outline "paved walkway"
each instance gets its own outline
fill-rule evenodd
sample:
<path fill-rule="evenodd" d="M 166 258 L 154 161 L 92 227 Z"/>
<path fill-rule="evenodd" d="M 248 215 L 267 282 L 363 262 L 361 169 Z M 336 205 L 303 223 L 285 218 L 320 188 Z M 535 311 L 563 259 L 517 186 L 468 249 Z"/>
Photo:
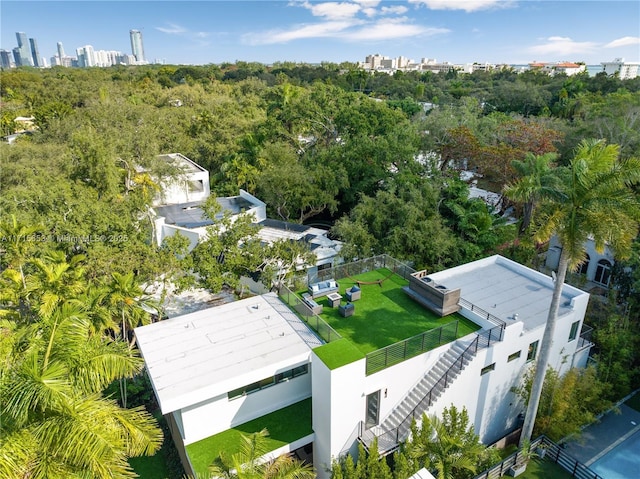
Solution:
<path fill-rule="evenodd" d="M 640 429 L 640 413 L 622 403 L 619 407 L 620 413 L 611 411 L 604 415 L 599 422 L 591 425 L 584 429 L 582 435 L 579 439 L 566 442 L 566 452 L 582 463 L 588 466 L 590 465 Z"/>

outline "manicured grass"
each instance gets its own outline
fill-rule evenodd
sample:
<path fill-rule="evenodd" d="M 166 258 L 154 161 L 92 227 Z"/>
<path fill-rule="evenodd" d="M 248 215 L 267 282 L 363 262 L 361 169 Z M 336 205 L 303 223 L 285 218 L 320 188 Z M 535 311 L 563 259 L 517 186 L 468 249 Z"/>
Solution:
<path fill-rule="evenodd" d="M 537 458 L 529 461 L 526 471 L 517 478 L 521 479 L 571 479 L 572 475 L 555 463 L 544 459 Z"/>
<path fill-rule="evenodd" d="M 319 357 L 328 368 L 332 370 L 337 368 L 364 358 L 366 356 L 347 339 L 343 338 L 314 349 L 314 353 Z"/>
<path fill-rule="evenodd" d="M 311 398 L 281 409 L 197 442 L 186 446 L 186 450 L 196 473 L 205 473 L 209 467 L 222 451 L 227 455 L 231 455 L 240 451 L 240 439 L 242 434 L 249 435 L 265 428 L 270 432 L 267 438 L 267 445 L 269 452 L 312 433 Z"/>
<path fill-rule="evenodd" d="M 361 299 L 355 302 L 355 313 L 346 319 L 339 315 L 338 308 L 330 308 L 326 296 L 315 300 L 324 306 L 321 317 L 343 337 L 349 339 L 361 352 L 365 354 L 433 329 L 438 328 L 455 320 L 459 320 L 458 338 L 479 329 L 477 325 L 458 314 L 451 315 L 441 318 L 431 312 L 411 299 L 401 288 L 409 283 L 398 275 L 392 274 L 386 267 L 377 270 L 339 280 L 339 291 L 343 296 L 346 290 L 355 284 L 356 280 L 371 282 L 384 279 L 380 284 L 361 284 Z"/>

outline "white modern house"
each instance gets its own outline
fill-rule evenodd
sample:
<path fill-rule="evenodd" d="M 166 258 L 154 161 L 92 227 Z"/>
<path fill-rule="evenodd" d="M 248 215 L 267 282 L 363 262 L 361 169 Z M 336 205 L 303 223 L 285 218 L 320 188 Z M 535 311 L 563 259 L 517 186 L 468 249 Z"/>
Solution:
<path fill-rule="evenodd" d="M 188 472 L 201 471 L 208 465 L 202 458 L 206 451 L 209 462 L 217 456 L 215 439 L 237 430 L 249 432 L 266 424 L 291 432 L 270 454 L 275 455 L 300 449 L 312 452 L 318 478 L 328 478 L 332 459 L 357 449 L 358 441 L 368 447 L 377 436 L 381 453 L 391 453 L 407 435 L 411 420 L 424 412 L 438 415 L 451 404 L 466 408 L 483 443 L 490 444 L 517 428 L 525 408 L 513 390 L 538 355 L 553 289 L 552 278 L 497 255 L 436 273 L 416 272 L 386 256 L 383 265 L 403 275 L 405 293 L 430 310 L 453 320 L 447 325 L 365 355 L 348 337 L 340 337 L 316 316 L 308 316 L 303 303 L 290 296 L 279 297 L 271 293 L 136 328 L 135 336 L 163 414 L 166 416 Z M 586 364 L 591 344 L 580 336 L 589 294 L 565 284 L 549 365 L 562 373 Z M 456 317 L 471 321 L 478 330 L 458 338 Z M 363 285 L 361 301 L 366 301 L 368 288 L 381 288 L 377 285 Z M 422 349 L 407 356 L 407 349 L 422 341 Z M 393 330 L 394 313 L 385 320 Z M 373 267 L 383 266 L 378 256 Z M 455 325 L 456 334 L 450 335 L 451 325 Z M 431 348 L 424 345 L 437 338 Z M 355 318 L 360 308 L 355 302 Z M 354 321 L 354 316 L 342 320 Z"/>
<path fill-rule="evenodd" d="M 178 172 L 174 179 L 159 181 L 160 190 L 153 202 L 155 215 L 154 225 L 156 242 L 159 247 L 165 239 L 179 233 L 190 240 L 189 251 L 196 247 L 199 242 L 207 236 L 207 227 L 212 225 L 226 214 L 230 214 L 232 221 L 243 215 L 250 216 L 253 223 L 260 227 L 258 237 L 267 244 L 282 239 L 306 242 L 316 257 L 315 265 L 303 265 L 312 274 L 331 266 L 338 256 L 342 246 L 341 242 L 329 238 L 327 230 L 319 228 L 276 220 L 267 218 L 266 204 L 241 188 L 237 196 L 215 197 L 221 211 L 215 219 L 207 218 L 201 205 L 210 197 L 210 187 L 209 172 L 196 163 L 179 153 L 160 155 L 160 159 L 166 161 L 170 168 Z"/>

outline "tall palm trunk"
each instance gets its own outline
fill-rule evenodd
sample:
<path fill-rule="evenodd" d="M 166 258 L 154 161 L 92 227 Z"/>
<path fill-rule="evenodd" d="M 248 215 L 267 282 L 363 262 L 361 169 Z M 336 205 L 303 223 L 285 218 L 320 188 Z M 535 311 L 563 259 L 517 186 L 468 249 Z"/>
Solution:
<path fill-rule="evenodd" d="M 127 408 L 127 393 L 126 378 L 124 375 L 120 378 L 119 382 L 122 405 L 123 408 Z M 126 330 L 126 325 L 124 308 L 123 306 L 122 313 L 122 330 L 123 340 L 128 343 L 128 340 Z"/>
<path fill-rule="evenodd" d="M 568 268 L 569 258 L 565 248 L 562 249 L 550 307 L 542 341 L 536 363 L 536 368 L 526 412 L 523 428 L 521 433 L 519 445 L 521 448 L 526 444 L 530 442 L 535 422 L 545 376 L 550 356 L 558 313 L 562 291 L 566 274 Z"/>

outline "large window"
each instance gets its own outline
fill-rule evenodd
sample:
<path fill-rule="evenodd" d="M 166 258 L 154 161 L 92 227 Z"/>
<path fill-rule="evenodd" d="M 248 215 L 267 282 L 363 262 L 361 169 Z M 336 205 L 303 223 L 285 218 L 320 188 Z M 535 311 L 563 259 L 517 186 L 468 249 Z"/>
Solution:
<path fill-rule="evenodd" d="M 577 336 L 578 330 L 580 323 L 580 321 L 577 321 L 573 323 L 572 324 L 569 337 L 569 342 L 575 340 Z"/>
<path fill-rule="evenodd" d="M 594 279 L 595 282 L 608 286 L 609 283 L 612 264 L 608 261 L 604 259 L 598 260 L 598 262 Z"/>
<path fill-rule="evenodd" d="M 272 386 L 276 384 L 288 381 L 288 380 L 308 373 L 308 363 L 295 368 L 279 373 L 274 376 L 267 378 L 228 392 L 228 399 L 231 400 Z"/>
<path fill-rule="evenodd" d="M 535 341 L 529 345 L 527 357 L 527 361 L 532 361 L 536 359 L 537 353 L 539 342 L 540 341 Z"/>

